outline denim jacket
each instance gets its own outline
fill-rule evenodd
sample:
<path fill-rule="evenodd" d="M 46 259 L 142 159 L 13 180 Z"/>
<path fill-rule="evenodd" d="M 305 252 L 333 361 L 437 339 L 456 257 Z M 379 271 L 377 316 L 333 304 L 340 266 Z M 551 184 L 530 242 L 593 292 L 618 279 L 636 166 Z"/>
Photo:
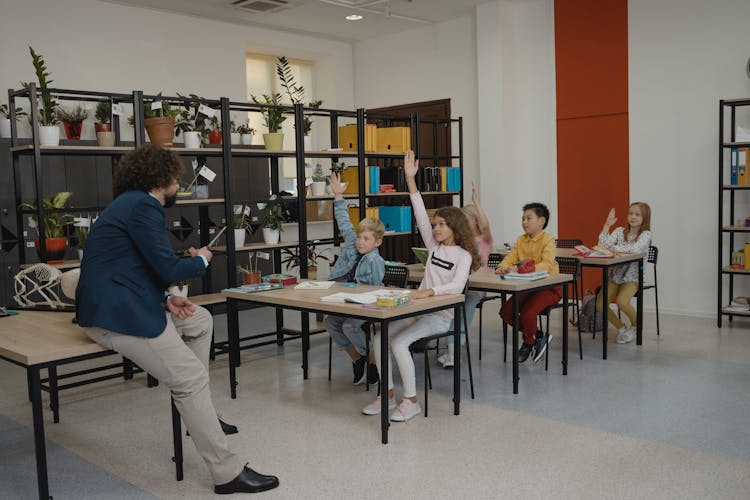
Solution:
<path fill-rule="evenodd" d="M 351 222 L 345 200 L 334 200 L 334 215 L 344 238 L 344 244 L 340 256 L 336 261 L 330 273 L 329 279 L 333 280 L 347 274 L 357 260 L 358 252 L 356 245 L 356 232 Z M 356 270 L 355 279 L 356 283 L 382 286 L 385 269 L 385 264 L 376 247 L 362 257 Z"/>

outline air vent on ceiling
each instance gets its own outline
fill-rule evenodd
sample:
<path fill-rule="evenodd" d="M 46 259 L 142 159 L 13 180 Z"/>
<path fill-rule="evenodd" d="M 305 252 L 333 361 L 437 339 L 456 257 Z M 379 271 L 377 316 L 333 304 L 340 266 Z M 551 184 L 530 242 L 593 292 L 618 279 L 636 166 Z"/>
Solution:
<path fill-rule="evenodd" d="M 277 12 L 286 9 L 288 6 L 288 1 L 284 0 L 236 0 L 232 2 L 233 6 L 239 9 L 256 14 Z"/>

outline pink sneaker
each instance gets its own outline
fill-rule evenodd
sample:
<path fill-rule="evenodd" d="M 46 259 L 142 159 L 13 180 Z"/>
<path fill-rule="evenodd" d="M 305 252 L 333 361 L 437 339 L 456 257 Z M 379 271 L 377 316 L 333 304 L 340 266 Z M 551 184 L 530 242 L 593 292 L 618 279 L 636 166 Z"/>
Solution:
<path fill-rule="evenodd" d="M 405 398 L 393 412 L 390 418 L 393 421 L 401 421 L 405 422 L 418 415 L 421 413 L 421 408 L 418 402 L 413 402 L 410 400 Z"/>
<path fill-rule="evenodd" d="M 374 401 L 362 409 L 362 413 L 366 415 L 377 415 L 381 413 L 381 398 L 379 395 Z M 395 398 L 391 398 L 388 402 L 388 409 L 393 410 L 396 406 Z"/>

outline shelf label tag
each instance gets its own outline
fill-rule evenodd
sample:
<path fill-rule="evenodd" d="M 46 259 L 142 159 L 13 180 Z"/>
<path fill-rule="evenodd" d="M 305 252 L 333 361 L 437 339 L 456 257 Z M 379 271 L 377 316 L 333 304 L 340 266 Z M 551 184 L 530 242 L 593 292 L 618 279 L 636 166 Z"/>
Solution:
<path fill-rule="evenodd" d="M 35 242 L 27 242 L 26 245 L 27 248 L 34 248 L 35 246 Z"/>
<path fill-rule="evenodd" d="M 206 166 L 205 165 L 198 171 L 198 175 L 202 176 L 203 177 L 210 182 L 211 182 L 215 179 L 216 175 L 216 173 L 214 172 Z"/>
<path fill-rule="evenodd" d="M 251 212 L 251 208 L 249 205 L 245 205 L 244 208 L 243 212 L 244 216 L 249 216 Z"/>
<path fill-rule="evenodd" d="M 74 227 L 83 227 L 87 228 L 90 227 L 91 223 L 91 219 L 87 217 L 75 217 L 74 220 Z"/>
<path fill-rule="evenodd" d="M 181 225 L 180 221 L 173 221 L 173 227 L 180 227 Z"/>
<path fill-rule="evenodd" d="M 122 115 L 124 114 L 124 110 L 122 105 L 120 104 L 113 103 L 111 108 L 112 112 L 113 115 L 118 116 Z"/>
<path fill-rule="evenodd" d="M 257 256 L 265 260 L 270 260 L 270 253 L 259 251 L 257 252 Z"/>
<path fill-rule="evenodd" d="M 162 101 L 153 101 L 151 104 L 151 109 L 152 111 L 160 109 L 162 109 Z"/>
<path fill-rule="evenodd" d="M 217 111 L 203 104 L 199 104 L 198 112 L 208 117 L 214 117 Z"/>
<path fill-rule="evenodd" d="M 256 204 L 259 210 L 262 210 L 266 208 L 267 204 L 265 203 L 258 203 Z"/>
<path fill-rule="evenodd" d="M 243 205 L 233 205 L 233 212 L 235 215 L 239 215 L 243 213 Z"/>

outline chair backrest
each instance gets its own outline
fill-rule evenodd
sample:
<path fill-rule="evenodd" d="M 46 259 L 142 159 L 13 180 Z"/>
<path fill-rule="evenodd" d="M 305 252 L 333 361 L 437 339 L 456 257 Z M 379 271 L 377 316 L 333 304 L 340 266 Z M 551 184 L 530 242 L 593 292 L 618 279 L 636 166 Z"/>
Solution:
<path fill-rule="evenodd" d="M 560 273 L 565 274 L 569 274 L 573 275 L 573 279 L 577 281 L 580 269 L 580 260 L 574 257 L 556 257 Z"/>
<path fill-rule="evenodd" d="M 556 239 L 556 248 L 573 248 L 577 245 L 581 245 L 583 244 L 582 240 L 578 239 Z"/>
<path fill-rule="evenodd" d="M 498 267 L 504 256 L 500 253 L 490 253 L 488 257 L 488 268 L 492 269 L 496 269 Z"/>
<path fill-rule="evenodd" d="M 383 279 L 384 286 L 389 286 L 401 288 L 406 288 L 408 284 L 409 271 L 407 267 L 403 266 L 385 265 L 385 273 Z"/>
<path fill-rule="evenodd" d="M 658 248 L 655 246 L 650 246 L 648 252 L 647 262 L 650 263 L 654 264 L 654 266 L 656 266 L 658 255 Z"/>

